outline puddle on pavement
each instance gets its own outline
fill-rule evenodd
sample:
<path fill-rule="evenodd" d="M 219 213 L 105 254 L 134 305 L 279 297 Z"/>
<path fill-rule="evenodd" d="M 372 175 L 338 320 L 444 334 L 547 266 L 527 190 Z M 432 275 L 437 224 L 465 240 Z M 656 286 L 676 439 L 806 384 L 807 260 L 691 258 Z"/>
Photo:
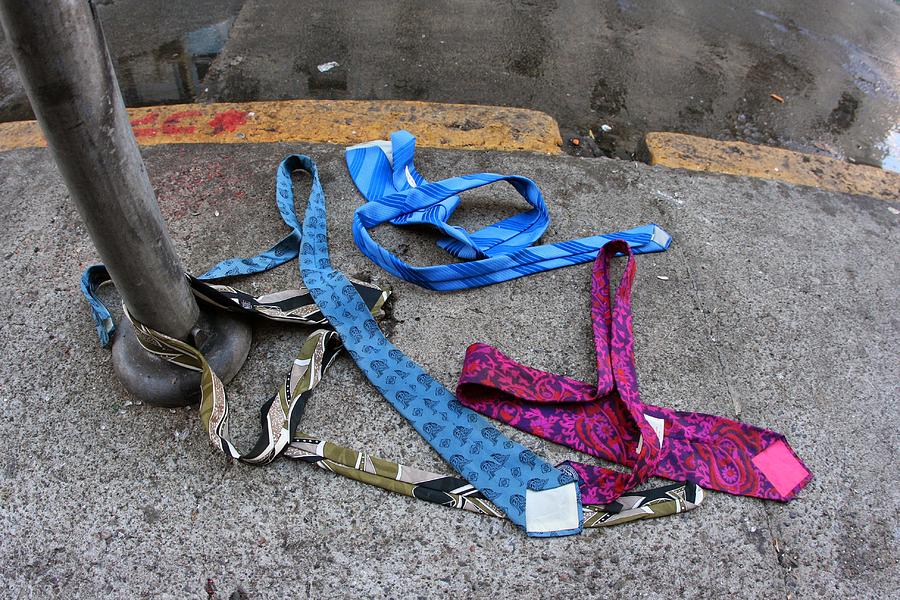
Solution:
<path fill-rule="evenodd" d="M 127 106 L 140 106 L 169 103 L 190 103 L 203 92 L 201 85 L 213 61 L 222 50 L 234 21 L 233 17 L 189 32 L 180 38 L 161 45 L 154 50 L 114 58 L 116 73 Z"/>
<path fill-rule="evenodd" d="M 882 158 L 881 165 L 884 169 L 900 173 L 900 124 L 898 124 L 888 134 L 884 141 L 877 146 L 884 152 L 884 157 Z"/>

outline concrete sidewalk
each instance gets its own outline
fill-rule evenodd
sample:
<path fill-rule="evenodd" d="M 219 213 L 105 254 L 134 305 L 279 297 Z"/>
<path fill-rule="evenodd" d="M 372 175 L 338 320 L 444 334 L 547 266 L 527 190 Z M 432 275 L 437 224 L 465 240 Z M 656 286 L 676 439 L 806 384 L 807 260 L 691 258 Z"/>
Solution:
<path fill-rule="evenodd" d="M 640 257 L 634 299 L 637 363 L 646 402 L 731 416 L 783 432 L 816 476 L 795 502 L 785 505 L 713 493 L 696 512 L 559 539 L 530 539 L 508 523 L 391 495 L 286 459 L 262 468 L 228 463 L 207 444 L 194 409 L 170 410 L 132 404 L 112 373 L 108 351 L 99 349 L 88 311 L 77 290 L 80 270 L 97 258 L 46 149 L 0 152 L 0 252 L 4 255 L 0 432 L 6 445 L 0 476 L 0 580 L 11 598 L 206 598 L 210 578 L 220 598 L 333 597 L 661 597 L 887 598 L 900 587 L 898 572 L 897 407 L 898 264 L 898 218 L 887 202 L 750 179 L 673 171 L 634 163 L 494 152 L 420 151 L 416 165 L 430 179 L 483 170 L 527 174 L 543 188 L 553 220 L 545 238 L 549 242 L 656 221 L 675 237 L 669 252 Z M 284 234 L 273 200 L 275 166 L 284 153 L 303 151 L 318 160 L 327 197 L 334 264 L 348 273 L 368 272 L 395 288 L 391 318 L 382 325 L 392 340 L 444 384 L 454 388 L 465 348 L 474 341 L 490 342 L 528 365 L 593 380 L 588 304 L 589 266 L 580 265 L 468 292 L 438 294 L 395 280 L 367 261 L 352 244 L 349 218 L 360 200 L 345 170 L 341 147 L 303 144 L 156 146 L 143 151 L 179 253 L 194 273 L 222 258 L 256 253 Z M 347 357 L 341 357 L 313 396 L 302 427 L 380 456 L 435 470 L 448 468 L 379 396 Z M 306 330 L 259 326 L 250 360 L 230 388 L 235 409 L 234 438 L 247 443 L 255 434 L 257 406 L 280 380 Z M 473 227 L 522 209 L 514 192 L 497 188 L 471 193 L 456 222 Z M 446 261 L 427 237 L 394 228 L 378 230 L 379 239 L 414 263 Z M 240 283 L 247 289 L 272 292 L 300 281 L 294 265 Z M 575 453 L 505 428 L 513 436 L 555 462 Z"/>

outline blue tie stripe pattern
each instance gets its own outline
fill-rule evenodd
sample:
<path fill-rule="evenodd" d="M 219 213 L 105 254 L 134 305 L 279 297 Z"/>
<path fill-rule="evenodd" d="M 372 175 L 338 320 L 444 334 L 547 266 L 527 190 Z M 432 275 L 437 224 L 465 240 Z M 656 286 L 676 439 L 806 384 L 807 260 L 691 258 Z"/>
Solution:
<path fill-rule="evenodd" d="M 535 273 L 593 260 L 601 247 L 613 239 L 624 239 L 635 253 L 659 252 L 668 248 L 672 238 L 661 228 L 652 224 L 610 234 L 597 235 L 567 242 L 534 246 L 549 225 L 549 215 L 540 189 L 528 178 L 487 173 L 461 176 L 429 184 L 412 165 L 416 139 L 409 132 L 399 131 L 391 134 L 391 142 L 380 141 L 348 148 L 346 158 L 349 172 L 357 187 L 368 202 L 357 210 L 353 224 L 354 240 L 362 252 L 374 262 L 397 277 L 432 290 L 447 291 L 488 285 Z M 459 193 L 504 180 L 514 187 L 532 208 L 472 233 L 447 222 L 460 203 Z M 446 236 L 438 241 L 438 245 L 455 257 L 469 262 L 419 267 L 405 263 L 373 240 L 367 230 L 387 221 L 395 225 L 424 224 L 436 228 Z"/>

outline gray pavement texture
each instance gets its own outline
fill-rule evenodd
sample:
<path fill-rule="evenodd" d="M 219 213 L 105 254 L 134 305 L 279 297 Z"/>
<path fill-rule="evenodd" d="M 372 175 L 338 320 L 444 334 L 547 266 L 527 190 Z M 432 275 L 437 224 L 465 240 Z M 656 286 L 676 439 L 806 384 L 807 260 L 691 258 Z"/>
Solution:
<path fill-rule="evenodd" d="M 259 468 L 229 463 L 206 442 L 195 409 L 159 409 L 132 403 L 112 374 L 109 353 L 98 347 L 88 311 L 77 290 L 80 270 L 97 258 L 46 150 L 0 153 L 1 287 L 5 290 L 0 330 L 0 434 L 6 447 L 0 465 L 0 587 L 9 598 L 207 598 L 206 581 L 212 579 L 219 598 L 340 597 L 634 597 L 890 598 L 900 587 L 897 397 L 900 272 L 897 268 L 898 218 L 885 202 L 750 179 L 679 172 L 619 161 L 490 152 L 420 151 L 417 164 L 429 179 L 486 170 L 534 177 L 546 195 L 553 221 L 544 239 L 560 240 L 654 221 L 675 237 L 669 252 L 640 257 L 634 296 L 637 363 L 645 402 L 730 416 L 783 432 L 816 476 L 796 501 L 786 505 L 711 493 L 705 505 L 691 513 L 558 539 L 531 539 L 506 522 L 395 496 L 289 460 Z M 589 380 L 594 377 L 588 314 L 589 268 L 581 265 L 475 290 L 441 294 L 416 288 L 374 268 L 353 246 L 349 224 L 359 200 L 337 146 L 271 145 L 153 147 L 143 151 L 164 213 L 186 267 L 196 273 L 224 257 L 253 254 L 284 234 L 273 200 L 275 167 L 283 154 L 300 151 L 318 160 L 326 189 L 334 263 L 348 273 L 366 272 L 395 287 L 392 314 L 383 326 L 392 340 L 444 384 L 454 387 L 465 348 L 474 341 L 490 342 L 527 364 Z M 374 390 L 347 357 L 340 357 L 312 398 L 302 427 L 359 449 L 433 470 L 448 469 Z M 306 330 L 259 325 L 250 359 L 231 387 L 237 441 L 255 437 L 257 406 L 279 382 Z M 471 193 L 459 215 L 458 223 L 475 227 L 522 208 L 513 191 L 496 188 Z M 379 238 L 411 261 L 444 262 L 426 236 L 394 228 L 376 230 Z M 299 275 L 291 264 L 241 283 L 247 290 L 272 291 L 298 283 Z M 511 435 L 556 462 L 576 453 L 506 428 Z"/>
<path fill-rule="evenodd" d="M 102 0 L 97 2 L 127 103 L 136 105 L 181 101 L 240 101 L 302 98 L 423 100 L 517 106 L 545 111 L 559 120 L 564 138 L 581 137 L 580 146 L 565 145 L 570 153 L 632 158 L 647 131 L 667 130 L 781 146 L 900 169 L 900 4 L 891 0 L 856 2 L 805 0 L 782 2 L 777 0 L 677 2 L 589 1 L 520 1 L 499 3 L 483 0 L 428 1 L 240 0 L 194 0 L 174 3 L 164 0 Z M 31 112 L 8 55 L 0 43 L 0 121 L 27 118 Z M 341 66 L 323 74 L 316 67 L 333 60 Z M 783 105 L 770 98 L 772 92 L 786 99 Z"/>

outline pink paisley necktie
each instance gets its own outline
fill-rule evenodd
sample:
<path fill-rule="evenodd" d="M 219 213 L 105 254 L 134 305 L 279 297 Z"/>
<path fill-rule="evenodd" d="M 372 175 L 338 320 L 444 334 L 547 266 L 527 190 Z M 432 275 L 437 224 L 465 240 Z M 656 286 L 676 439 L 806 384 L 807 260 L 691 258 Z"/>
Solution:
<path fill-rule="evenodd" d="M 636 269 L 633 255 L 625 242 L 617 240 L 604 245 L 593 265 L 591 309 L 599 377 L 595 385 L 520 365 L 491 346 L 478 343 L 468 348 L 456 394 L 461 404 L 519 429 L 597 457 L 629 467 L 629 473 L 576 462 L 566 462 L 580 477 L 583 503 L 607 504 L 652 476 L 695 483 L 701 487 L 741 495 L 783 501 L 791 500 L 813 477 L 780 433 L 717 416 L 673 410 L 641 403 L 634 362 L 630 295 Z M 619 252 L 629 259 L 616 293 L 614 306 L 610 303 L 609 260 Z"/>

